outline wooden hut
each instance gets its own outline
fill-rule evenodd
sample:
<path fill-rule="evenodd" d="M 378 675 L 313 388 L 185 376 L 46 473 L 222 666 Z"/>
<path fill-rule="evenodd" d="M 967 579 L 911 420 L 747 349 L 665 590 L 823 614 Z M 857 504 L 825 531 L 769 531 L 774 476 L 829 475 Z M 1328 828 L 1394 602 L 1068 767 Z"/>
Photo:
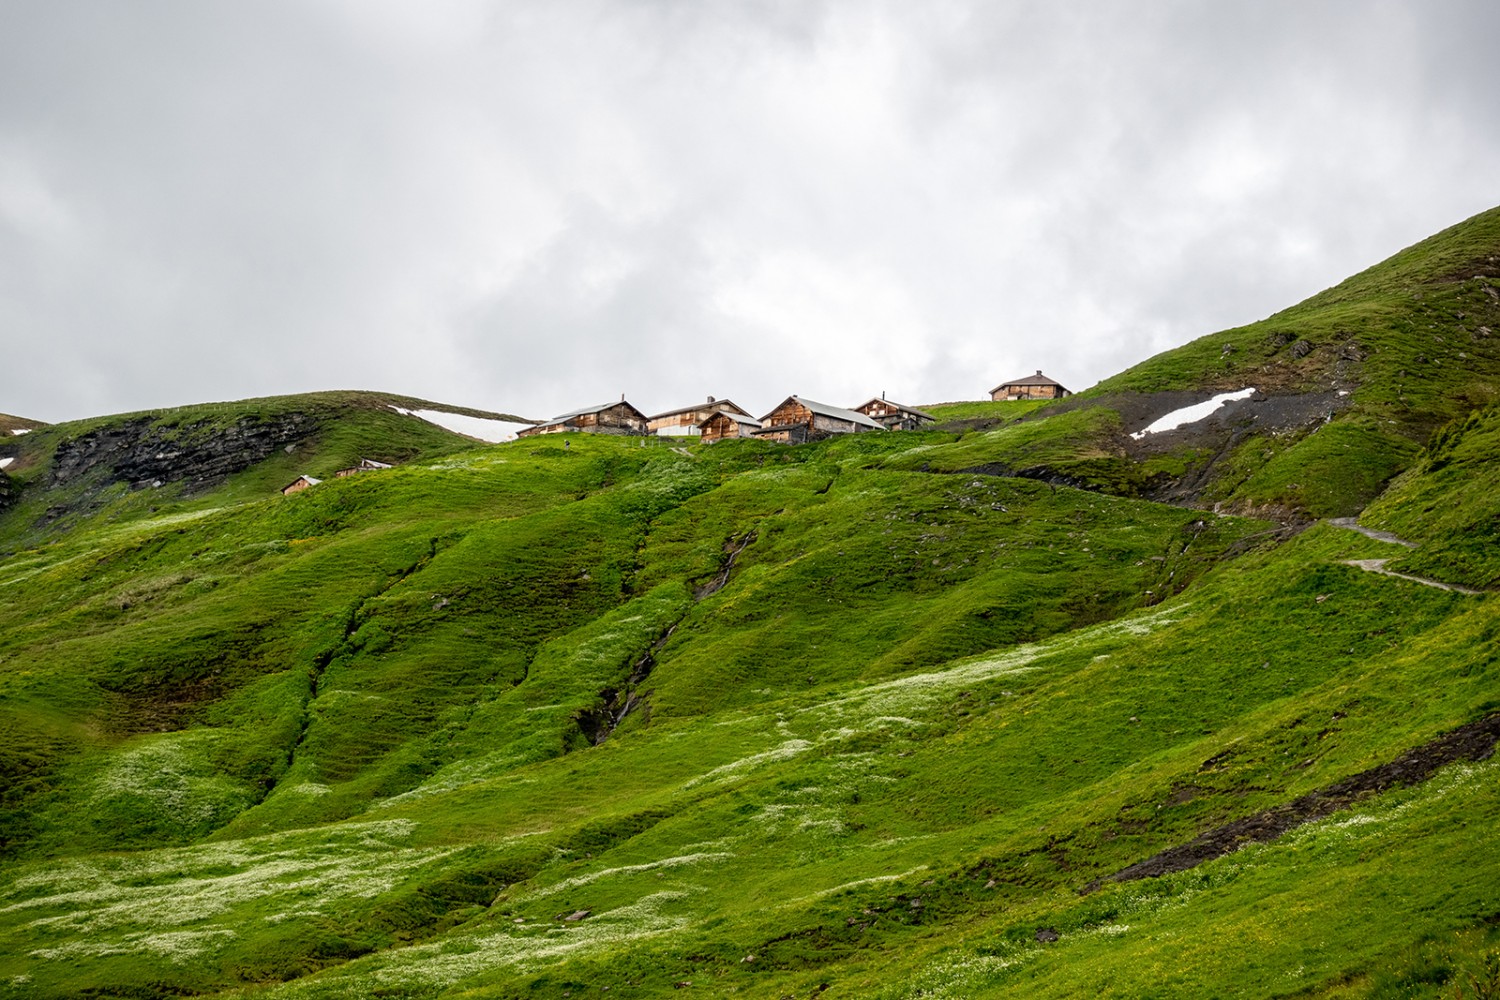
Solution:
<path fill-rule="evenodd" d="M 706 402 L 664 412 L 648 418 L 647 431 L 662 436 L 679 436 L 698 435 L 703 422 L 719 412 L 749 418 L 750 413 L 729 400 L 708 396 Z"/>
<path fill-rule="evenodd" d="M 563 414 L 548 421 L 517 432 L 517 438 L 573 431 L 579 432 L 624 435 L 642 435 L 647 433 L 648 418 L 622 397 L 620 401 L 588 407 Z"/>
<path fill-rule="evenodd" d="M 747 415 L 720 411 L 709 416 L 697 426 L 703 443 L 711 443 L 728 438 L 749 437 L 757 433 L 761 428 L 761 423 Z"/>
<path fill-rule="evenodd" d="M 1033 375 L 1003 383 L 990 391 L 992 401 L 1013 400 L 1057 399 L 1072 395 L 1070 391 L 1054 380 L 1044 375 L 1040 369 Z"/>
<path fill-rule="evenodd" d="M 343 478 L 362 472 L 390 469 L 392 465 L 362 458 L 356 466 L 339 470 L 335 473 L 336 477 Z"/>
<path fill-rule="evenodd" d="M 301 491 L 316 485 L 320 484 L 322 480 L 309 476 L 303 475 L 281 489 L 282 495 L 290 495 Z"/>
<path fill-rule="evenodd" d="M 854 408 L 856 412 L 862 413 L 876 421 L 889 430 L 915 430 L 925 425 L 935 423 L 935 418 L 921 410 L 888 400 L 882 393 L 882 397 L 874 398 Z"/>
<path fill-rule="evenodd" d="M 762 427 L 755 435 L 760 438 L 785 443 L 800 443 L 824 438 L 836 434 L 885 429 L 879 423 L 862 413 L 833 406 L 793 395 L 760 419 Z"/>

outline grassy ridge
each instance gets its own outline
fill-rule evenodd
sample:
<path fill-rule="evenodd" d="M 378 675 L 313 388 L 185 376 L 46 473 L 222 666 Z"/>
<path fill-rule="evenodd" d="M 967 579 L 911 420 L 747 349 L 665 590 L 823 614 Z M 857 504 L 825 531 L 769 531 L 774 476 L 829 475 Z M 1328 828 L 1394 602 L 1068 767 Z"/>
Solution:
<path fill-rule="evenodd" d="M 965 997 L 1119 995 L 1471 996 L 1499 947 L 1500 876 L 1487 834 L 1500 813 L 1493 761 L 1452 766 L 1430 781 L 1371 797 L 1287 836 L 1161 879 L 1116 883 L 1111 874 L 1226 823 L 1338 783 L 1500 709 L 1495 598 L 1439 589 L 1432 580 L 1492 588 L 1496 420 L 1482 351 L 1461 379 L 1424 371 L 1394 398 L 1376 357 L 1428 350 L 1410 305 L 1466 295 L 1463 324 L 1489 315 L 1475 246 L 1497 246 L 1492 212 L 1272 320 L 1300 338 L 1345 322 L 1365 361 L 1329 355 L 1334 339 L 1261 361 L 1289 386 L 1347 379 L 1357 403 L 1315 430 L 1249 439 L 1219 457 L 1218 502 L 1346 514 L 1385 489 L 1362 521 L 1401 534 L 1415 549 L 1327 523 L 1301 530 L 1138 498 L 1210 456 L 1133 453 L 1116 406 L 942 406 L 942 430 L 851 436 L 796 448 L 743 440 L 698 447 L 590 436 L 479 447 L 393 412 L 387 397 L 290 398 L 264 405 L 268 421 L 301 413 L 318 431 L 209 485 L 133 489 L 97 470 L 59 477 L 59 448 L 99 430 L 206 438 L 256 419 L 257 406 L 33 432 L 20 505 L 0 516 L 0 787 L 0 997 L 657 997 L 683 989 L 729 996 Z M 1257 342 L 1237 332 L 1230 353 L 1216 342 L 1152 360 L 1108 391 L 1211 386 Z M 407 449 L 402 467 L 325 483 L 289 498 L 273 492 L 289 472 L 338 468 L 378 447 Z M 1372 559 L 1427 583 L 1361 570 Z M 1450 409 L 1454 419 L 1434 436 L 1420 429 Z"/>

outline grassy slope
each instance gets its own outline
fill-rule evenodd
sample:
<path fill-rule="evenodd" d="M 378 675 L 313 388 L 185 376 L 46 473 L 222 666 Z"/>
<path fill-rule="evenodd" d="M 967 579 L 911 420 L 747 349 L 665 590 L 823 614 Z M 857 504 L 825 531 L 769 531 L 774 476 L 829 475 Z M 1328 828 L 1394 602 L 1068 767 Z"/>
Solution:
<path fill-rule="evenodd" d="M 1080 394 L 1070 404 L 1092 407 L 1045 418 L 1051 430 L 1011 424 L 932 449 L 920 459 L 932 469 L 953 470 L 994 462 L 1018 469 L 1041 467 L 1095 487 L 1127 495 L 1140 494 L 1162 473 L 1174 478 L 1217 458 L 1204 498 L 1233 510 L 1279 509 L 1320 517 L 1358 514 L 1410 461 L 1436 428 L 1500 397 L 1500 208 L 1461 223 L 1297 305 L 1258 322 L 1212 334 L 1142 362 Z M 1253 385 L 1273 393 L 1348 391 L 1352 404 L 1327 425 L 1306 428 L 1298 434 L 1253 434 L 1226 457 L 1186 450 L 1139 463 L 1126 460 L 1129 447 L 1116 409 L 1120 395 L 1185 390 L 1234 391 Z"/>
<path fill-rule="evenodd" d="M 100 516 L 115 522 L 127 522 L 144 515 L 173 516 L 263 497 L 303 474 L 325 477 L 366 457 L 397 464 L 421 456 L 430 457 L 472 446 L 473 441 L 422 420 L 397 413 L 391 408 L 446 409 L 469 415 L 511 420 L 507 415 L 431 403 L 411 397 L 381 393 L 338 391 L 219 403 L 119 415 L 41 426 L 11 442 L 17 451 L 16 462 L 8 469 L 19 507 L 0 523 L 0 552 L 13 551 Z M 104 467 L 57 487 L 47 478 L 56 451 L 64 443 L 138 422 L 159 441 L 178 446 L 210 439 L 237 425 L 266 425 L 294 414 L 307 418 L 308 429 L 291 450 L 276 449 L 268 458 L 251 465 L 206 493 L 181 482 L 166 482 L 161 488 L 135 491 L 112 479 Z"/>
<path fill-rule="evenodd" d="M 30 547 L 0 562 L 0 996 L 559 997 L 665 995 L 681 982 L 709 995 L 948 996 L 1206 995 L 1446 996 L 1497 947 L 1497 866 L 1487 834 L 1500 812 L 1494 763 L 1467 766 L 1187 873 L 1080 894 L 1081 887 L 1211 827 L 1333 783 L 1499 708 L 1494 601 L 1359 571 L 1347 559 L 1390 558 L 1393 569 L 1489 586 L 1494 410 L 1463 416 L 1436 438 L 1365 520 L 1421 543 L 1415 551 L 1321 524 L 1286 542 L 1267 525 L 1103 494 L 1147 476 L 1115 448 L 1110 411 L 1081 409 L 1016 423 L 1014 411 L 979 408 L 938 432 L 862 435 L 794 449 L 746 440 L 680 452 L 661 443 L 587 437 L 467 449 L 448 438 L 401 439 L 426 456 L 395 470 L 328 483 L 290 498 L 267 494 L 282 469 L 251 469 L 207 494 L 149 503 L 132 493 L 38 534 L 41 458 L 27 472 L 31 497 L 0 520 L 0 536 Z M 346 406 L 323 440 L 362 450 L 412 429 L 381 406 Z M 1030 464 L 1083 481 L 1094 491 L 936 469 Z M 1440 244 L 1386 267 L 1430 276 L 1434 254 L 1466 260 L 1467 242 Z M 624 692 L 639 706 L 598 746 L 592 722 Z M 1312 476 L 1342 475 L 1341 447 Z"/>
<path fill-rule="evenodd" d="M 1365 522 L 1421 543 L 1419 549 L 1391 564 L 1393 569 L 1479 587 L 1493 587 L 1500 583 L 1500 471 L 1494 459 L 1500 452 L 1500 408 L 1491 405 L 1438 430 L 1416 464 L 1368 511 Z"/>
<path fill-rule="evenodd" d="M 61 747 L 6 823 L 14 852 L 0 929 L 26 995 L 73 995 L 106 983 L 209 991 L 328 970 L 292 989 L 307 996 L 426 995 L 451 986 L 487 995 L 560 995 L 582 986 L 647 997 L 688 979 L 755 996 L 836 982 L 847 996 L 952 979 L 951 995 L 1067 993 L 1090 976 L 1154 982 L 1151 946 L 1184 918 L 1175 896 L 1216 901 L 1191 911 L 1232 939 L 1263 917 L 1251 899 L 1349 877 L 1340 853 L 1290 865 L 1282 845 L 1259 849 L 1255 879 L 1194 874 L 1076 899 L 1076 887 L 1217 823 L 1361 770 L 1495 705 L 1490 603 L 1361 573 L 1338 560 L 1395 550 L 1348 531 L 1322 527 L 1277 550 L 1239 557 L 1163 604 L 1256 524 L 1023 481 L 925 475 L 880 468 L 922 439 L 892 435 L 799 449 L 731 442 L 684 457 L 666 448 L 584 437 L 567 450 L 523 441 L 208 514 L 77 537 L 8 564 L 0 585 L 17 588 L 0 630 L 9 749 Z M 1423 934 L 1485 936 L 1458 871 L 1490 871 L 1485 850 L 1444 826 L 1422 791 L 1409 821 L 1370 823 L 1369 837 L 1426 829 L 1428 917 L 1388 922 L 1361 953 L 1285 946 L 1265 964 L 1319 981 L 1398 968 Z M 574 720 L 672 625 L 650 678 L 651 722 L 638 713 L 601 747 L 588 747 Z M 1180 976 L 1182 996 L 1231 974 L 1231 954 L 1210 947 Z M 756 530 L 725 589 L 693 599 L 725 559 L 725 542 Z M 1483 781 L 1459 786 L 1478 817 L 1493 809 Z M 1024 940 L 1039 925 L 1065 933 L 1052 952 Z"/>

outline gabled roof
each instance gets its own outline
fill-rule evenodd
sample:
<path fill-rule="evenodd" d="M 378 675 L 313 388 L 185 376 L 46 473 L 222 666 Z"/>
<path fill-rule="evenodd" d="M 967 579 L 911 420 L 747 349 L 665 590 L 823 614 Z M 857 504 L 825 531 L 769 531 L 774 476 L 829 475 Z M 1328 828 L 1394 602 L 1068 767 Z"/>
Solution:
<path fill-rule="evenodd" d="M 1042 370 L 1036 370 L 1035 375 L 1027 376 L 1003 382 L 991 390 L 992 393 L 1010 385 L 1027 386 L 1056 386 L 1063 388 L 1060 383 L 1042 374 Z"/>
<path fill-rule="evenodd" d="M 724 416 L 744 426 L 760 428 L 761 422 L 742 412 L 718 411 L 698 423 L 697 426 L 701 428 L 709 423 L 719 416 Z"/>
<path fill-rule="evenodd" d="M 599 413 L 621 405 L 626 407 L 642 419 L 648 419 L 637 408 L 622 399 L 594 406 L 586 407 L 558 415 L 538 426 L 546 426 L 561 423 L 571 418 L 591 414 Z"/>
<path fill-rule="evenodd" d="M 936 418 L 921 410 L 880 397 L 873 397 L 853 409 L 858 410 L 873 403 L 881 403 L 905 413 L 911 414 L 926 419 L 935 420 Z"/>
<path fill-rule="evenodd" d="M 759 420 L 763 422 L 787 403 L 796 402 L 816 414 L 841 420 L 874 429 L 885 430 L 884 426 L 862 413 L 822 403 L 794 395 L 789 397 Z"/>
<path fill-rule="evenodd" d="M 283 490 L 300 482 L 306 481 L 309 485 L 319 485 L 323 480 L 305 475 L 301 475 L 282 488 Z"/>
<path fill-rule="evenodd" d="M 653 415 L 647 419 L 653 420 L 702 409 L 709 408 L 728 413 L 732 412 L 749 416 L 747 411 L 727 399 L 711 399 L 702 403 L 682 407 Z"/>

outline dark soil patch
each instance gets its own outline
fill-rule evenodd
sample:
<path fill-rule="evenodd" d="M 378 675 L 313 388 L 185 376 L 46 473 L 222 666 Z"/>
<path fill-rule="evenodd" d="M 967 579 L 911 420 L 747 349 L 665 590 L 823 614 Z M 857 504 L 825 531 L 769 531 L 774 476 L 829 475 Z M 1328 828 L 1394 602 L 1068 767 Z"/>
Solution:
<path fill-rule="evenodd" d="M 1429 779 L 1440 768 L 1459 761 L 1481 761 L 1491 756 L 1500 737 L 1500 713 L 1494 713 L 1405 753 L 1389 763 L 1367 770 L 1290 802 L 1249 816 L 1205 833 L 1185 844 L 1175 846 L 1109 876 L 1110 881 L 1125 881 L 1160 876 L 1189 869 L 1235 851 L 1245 844 L 1272 841 L 1301 825 L 1322 818 L 1394 788 L 1418 784 Z"/>

